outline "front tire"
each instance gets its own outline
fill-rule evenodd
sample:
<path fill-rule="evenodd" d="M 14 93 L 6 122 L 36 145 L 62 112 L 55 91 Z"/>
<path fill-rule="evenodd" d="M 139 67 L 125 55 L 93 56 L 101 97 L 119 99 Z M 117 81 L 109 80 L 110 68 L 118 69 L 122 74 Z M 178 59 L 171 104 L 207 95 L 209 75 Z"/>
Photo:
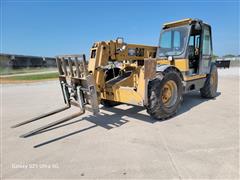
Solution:
<path fill-rule="evenodd" d="M 157 78 L 149 82 L 148 91 L 148 100 L 147 111 L 150 115 L 152 117 L 159 120 L 162 119 L 166 119 L 175 115 L 182 102 L 182 93 L 183 89 L 182 85 L 182 81 L 178 73 L 174 70 L 170 69 L 165 72 L 163 78 Z"/>

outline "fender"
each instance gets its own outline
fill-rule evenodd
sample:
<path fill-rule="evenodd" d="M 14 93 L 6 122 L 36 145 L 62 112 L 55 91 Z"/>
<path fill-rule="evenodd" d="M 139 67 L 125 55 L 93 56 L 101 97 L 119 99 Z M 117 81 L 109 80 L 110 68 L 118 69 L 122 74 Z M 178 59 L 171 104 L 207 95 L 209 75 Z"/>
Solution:
<path fill-rule="evenodd" d="M 210 69 L 208 74 L 210 74 L 213 67 L 214 66 L 216 66 L 217 68 L 217 66 L 216 62 L 211 62 Z"/>
<path fill-rule="evenodd" d="M 183 80 L 183 76 L 180 70 L 176 67 L 172 65 L 164 64 L 157 64 L 156 67 L 156 73 L 161 72 L 164 74 L 164 73 L 167 69 L 171 69 L 169 68 L 176 70 L 174 71 L 178 72 L 182 80 Z"/>
<path fill-rule="evenodd" d="M 156 72 L 164 72 L 167 68 L 171 67 L 171 65 L 165 64 L 157 64 L 156 67 Z"/>

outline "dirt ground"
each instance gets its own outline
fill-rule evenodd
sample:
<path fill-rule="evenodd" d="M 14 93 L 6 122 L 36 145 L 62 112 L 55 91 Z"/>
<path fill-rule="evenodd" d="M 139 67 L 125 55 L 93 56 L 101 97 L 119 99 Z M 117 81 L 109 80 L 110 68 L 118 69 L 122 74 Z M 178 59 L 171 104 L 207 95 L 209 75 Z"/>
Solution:
<path fill-rule="evenodd" d="M 184 101 L 180 110 L 176 116 L 168 120 L 162 121 L 156 121 L 150 118 L 144 108 L 127 105 L 122 105 L 112 108 L 101 108 L 101 115 L 93 116 L 89 113 L 28 138 L 19 138 L 20 135 L 41 126 L 76 112 L 78 108 L 74 108 L 48 118 L 15 129 L 9 128 L 14 124 L 26 120 L 42 113 L 50 111 L 63 105 L 62 95 L 57 81 L 52 81 L 23 84 L 2 84 L 2 119 L 1 123 L 2 171 L 3 179 L 46 179 L 50 178 L 57 179 L 89 179 L 93 178 L 104 179 L 118 179 L 123 178 L 128 179 L 132 178 L 137 179 L 141 178 L 148 179 L 223 179 L 239 179 L 239 77 L 239 68 L 219 70 L 219 82 L 218 95 L 214 100 L 201 99 L 198 91 L 184 96 Z"/>

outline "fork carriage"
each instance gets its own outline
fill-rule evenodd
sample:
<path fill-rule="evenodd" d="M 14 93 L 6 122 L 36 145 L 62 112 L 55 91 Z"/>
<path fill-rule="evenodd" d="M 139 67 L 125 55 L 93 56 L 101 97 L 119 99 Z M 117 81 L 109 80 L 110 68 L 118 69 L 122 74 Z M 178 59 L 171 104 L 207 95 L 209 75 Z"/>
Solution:
<path fill-rule="evenodd" d="M 88 72 L 86 60 L 84 53 L 83 55 L 68 55 L 60 56 L 56 57 L 56 60 L 59 73 L 59 79 L 65 103 L 70 106 L 70 105 L 74 105 L 79 107 L 80 108 L 80 112 L 84 113 L 86 109 L 90 111 L 95 115 L 99 112 L 98 101 L 96 89 L 95 82 L 92 75 Z"/>

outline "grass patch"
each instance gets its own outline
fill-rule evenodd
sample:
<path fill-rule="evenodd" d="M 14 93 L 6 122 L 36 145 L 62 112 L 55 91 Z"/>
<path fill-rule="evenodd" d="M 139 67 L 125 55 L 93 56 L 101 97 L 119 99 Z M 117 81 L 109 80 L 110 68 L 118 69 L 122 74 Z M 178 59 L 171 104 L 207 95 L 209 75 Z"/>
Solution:
<path fill-rule="evenodd" d="M 30 75 L 24 75 L 18 76 L 18 75 L 10 77 L 2 78 L 4 80 L 8 80 L 12 81 L 10 80 L 17 81 L 33 81 L 38 80 L 53 79 L 58 77 L 58 72 L 55 72 L 51 73 L 38 74 Z"/>
<path fill-rule="evenodd" d="M 15 68 L 17 69 L 6 67 L 0 67 L 0 75 L 7 75 L 18 74 L 29 73 L 42 72 L 53 71 L 57 71 L 57 68 L 53 67 L 37 67 L 21 68 Z"/>

